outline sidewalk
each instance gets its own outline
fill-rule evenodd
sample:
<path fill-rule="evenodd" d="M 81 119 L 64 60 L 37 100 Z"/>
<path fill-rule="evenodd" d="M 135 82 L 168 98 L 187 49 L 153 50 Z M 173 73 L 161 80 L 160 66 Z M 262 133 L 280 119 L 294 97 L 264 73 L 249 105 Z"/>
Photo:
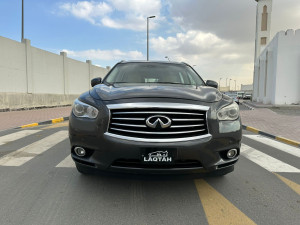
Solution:
<path fill-rule="evenodd" d="M 71 106 L 66 106 L 68 107 L 61 107 L 49 108 L 33 110 L 13 111 L 9 112 L 0 112 L 0 131 L 8 129 L 17 127 L 28 124 L 42 122 L 48 120 L 57 118 L 62 117 L 69 117 L 71 110 Z"/>
<path fill-rule="evenodd" d="M 282 137 L 296 141 L 300 143 L 300 116 L 285 115 L 281 115 L 267 108 L 255 108 L 254 110 L 240 111 L 241 116 L 242 124 L 246 126 L 250 126 L 262 131 L 273 135 Z"/>
<path fill-rule="evenodd" d="M 300 114 L 292 115 L 288 115 L 280 114 L 275 112 L 269 108 L 260 108 L 254 108 L 254 110 L 241 110 L 240 112 L 243 125 L 252 127 L 264 132 L 277 136 L 283 137 L 300 143 Z M 35 110 L 21 111 L 4 112 L 0 112 L 0 130 L 4 130 L 28 124 L 41 122 L 44 121 L 61 117 L 69 117 L 71 110 L 71 106 L 66 107 L 62 107 L 42 109 Z M 300 110 L 300 108 L 296 108 L 294 106 L 292 110 Z"/>

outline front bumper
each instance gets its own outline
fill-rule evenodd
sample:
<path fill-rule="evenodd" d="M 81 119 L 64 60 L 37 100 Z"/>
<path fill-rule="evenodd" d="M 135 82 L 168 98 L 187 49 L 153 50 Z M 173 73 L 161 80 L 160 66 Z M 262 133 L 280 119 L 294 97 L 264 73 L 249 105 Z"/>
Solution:
<path fill-rule="evenodd" d="M 103 118 L 95 123 L 95 121 L 77 118 L 72 113 L 70 117 L 69 134 L 72 149 L 71 154 L 73 159 L 76 163 L 88 167 L 106 171 L 137 173 L 168 174 L 176 173 L 204 173 L 211 172 L 231 167 L 237 162 L 240 148 L 241 136 L 241 130 L 229 133 L 219 134 L 212 133 L 212 135 L 201 139 L 171 143 L 151 143 L 136 141 L 125 140 L 104 134 L 108 118 Z M 175 149 L 174 164 L 149 164 L 143 163 L 141 159 L 145 149 L 161 150 L 168 149 Z M 76 145 L 85 148 L 88 152 L 87 156 L 83 157 L 79 157 L 73 152 Z M 238 153 L 236 157 L 232 159 L 226 158 L 226 152 L 230 149 L 237 149 Z"/>

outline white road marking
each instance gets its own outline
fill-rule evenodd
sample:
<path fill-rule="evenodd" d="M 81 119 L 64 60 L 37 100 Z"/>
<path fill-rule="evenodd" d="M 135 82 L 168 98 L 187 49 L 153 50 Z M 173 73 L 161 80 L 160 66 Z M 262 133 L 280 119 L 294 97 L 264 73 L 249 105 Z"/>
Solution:
<path fill-rule="evenodd" d="M 10 134 L 0 137 L 0 146 L 6 144 L 6 143 L 14 141 L 20 139 L 24 137 L 41 131 L 42 130 L 24 130 Z"/>
<path fill-rule="evenodd" d="M 44 152 L 60 142 L 64 140 L 68 137 L 68 131 L 59 131 L 45 138 L 26 146 L 20 149 L 10 153 L 0 158 L 0 165 L 3 166 L 20 166 L 27 162 L 36 156 Z"/>
<path fill-rule="evenodd" d="M 288 145 L 269 138 L 264 137 L 260 135 L 242 135 L 244 136 L 258 142 L 268 145 L 277 149 L 285 152 L 295 156 L 300 157 L 300 150 L 299 148 Z"/>
<path fill-rule="evenodd" d="M 251 147 L 247 145 L 243 144 L 242 143 L 241 150 L 241 154 L 248 159 L 252 161 L 262 167 L 271 172 L 285 172 L 296 173 L 300 173 L 299 169 L 294 167 L 279 160 L 270 156 Z"/>
<path fill-rule="evenodd" d="M 64 167 L 71 168 L 75 168 L 75 164 L 72 158 L 71 159 L 71 155 L 68 155 L 65 159 L 60 162 L 56 167 Z"/>

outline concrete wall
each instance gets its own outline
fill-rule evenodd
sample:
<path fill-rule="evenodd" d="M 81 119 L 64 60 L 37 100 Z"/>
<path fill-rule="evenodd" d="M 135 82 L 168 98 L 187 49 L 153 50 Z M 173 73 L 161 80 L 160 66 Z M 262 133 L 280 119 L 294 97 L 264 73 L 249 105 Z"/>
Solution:
<path fill-rule="evenodd" d="M 293 30 L 289 30 L 285 32 L 283 31 L 277 33 L 273 39 L 264 50 L 255 62 L 253 96 L 253 101 L 262 102 L 265 104 L 281 105 L 288 104 L 300 104 L 300 30 L 295 31 Z"/>
<path fill-rule="evenodd" d="M 0 109 L 8 109 L 47 106 L 51 106 L 71 104 L 74 99 L 80 94 L 90 89 L 90 79 L 97 77 L 104 77 L 109 69 L 92 65 L 90 60 L 83 62 L 68 58 L 66 52 L 61 52 L 59 55 L 30 46 L 30 40 L 25 39 L 22 43 L 11 40 L 0 36 Z"/>
<path fill-rule="evenodd" d="M 27 92 L 26 77 L 26 58 L 25 45 L 12 40 L 0 37 L 0 92 L 10 92 L 25 93 Z"/>

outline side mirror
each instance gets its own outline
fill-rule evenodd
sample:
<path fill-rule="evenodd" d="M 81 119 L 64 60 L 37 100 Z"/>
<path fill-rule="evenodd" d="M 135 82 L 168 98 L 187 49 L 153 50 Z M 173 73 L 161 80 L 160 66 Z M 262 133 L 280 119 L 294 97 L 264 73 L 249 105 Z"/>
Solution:
<path fill-rule="evenodd" d="M 91 86 L 94 87 L 96 85 L 100 84 L 102 80 L 100 77 L 96 77 L 98 78 L 93 78 L 91 81 Z"/>
<path fill-rule="evenodd" d="M 206 83 L 207 86 L 213 87 L 217 89 L 218 87 L 218 83 L 214 81 L 210 80 L 207 80 Z"/>

